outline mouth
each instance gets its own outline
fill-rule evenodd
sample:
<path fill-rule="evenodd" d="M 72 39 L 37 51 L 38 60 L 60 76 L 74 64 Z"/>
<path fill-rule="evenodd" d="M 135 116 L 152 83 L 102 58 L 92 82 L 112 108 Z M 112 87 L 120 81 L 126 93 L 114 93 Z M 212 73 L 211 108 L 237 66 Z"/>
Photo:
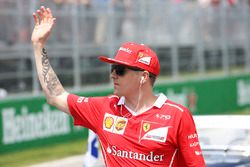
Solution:
<path fill-rule="evenodd" d="M 120 85 L 116 82 L 113 83 L 115 89 L 117 87 Z"/>

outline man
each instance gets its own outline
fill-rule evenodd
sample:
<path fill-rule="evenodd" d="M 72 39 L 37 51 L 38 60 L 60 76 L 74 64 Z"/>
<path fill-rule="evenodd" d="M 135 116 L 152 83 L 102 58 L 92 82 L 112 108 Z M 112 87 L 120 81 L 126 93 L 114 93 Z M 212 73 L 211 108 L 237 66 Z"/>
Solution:
<path fill-rule="evenodd" d="M 86 127 L 92 130 L 98 135 L 105 163 L 107 167 L 128 166 L 160 166 L 184 167 L 188 166 L 197 167 L 205 167 L 204 161 L 199 144 L 196 130 L 193 119 L 188 109 L 171 101 L 163 94 L 156 96 L 153 93 L 153 86 L 156 78 L 159 74 L 160 70 L 160 65 L 157 57 L 153 51 L 145 45 L 129 42 L 123 44 L 119 49 L 114 59 L 105 57 L 99 57 L 103 61 L 112 64 L 111 75 L 114 86 L 114 95 L 103 97 L 80 97 L 65 91 L 52 68 L 49 62 L 48 56 L 44 47 L 56 20 L 53 16 L 51 9 L 42 7 L 33 14 L 35 25 L 32 35 L 32 39 L 38 76 L 48 103 L 56 107 L 60 110 L 72 116 L 74 120 L 74 124 Z"/>

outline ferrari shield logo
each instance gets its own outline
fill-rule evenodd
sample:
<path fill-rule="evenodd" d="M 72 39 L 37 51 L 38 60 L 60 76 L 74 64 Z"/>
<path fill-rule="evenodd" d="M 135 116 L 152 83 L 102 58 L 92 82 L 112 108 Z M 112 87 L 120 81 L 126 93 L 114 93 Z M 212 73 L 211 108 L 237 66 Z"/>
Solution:
<path fill-rule="evenodd" d="M 172 126 L 166 126 L 165 124 L 157 123 L 159 122 L 144 121 L 144 119 L 141 123 L 141 128 L 140 132 L 139 141 L 140 142 L 144 140 L 149 140 L 159 142 L 166 142 L 168 134 L 169 127 L 170 128 L 172 128 Z"/>
<path fill-rule="evenodd" d="M 145 55 L 141 52 L 139 52 L 138 57 L 140 58 L 144 56 Z"/>
<path fill-rule="evenodd" d="M 150 128 L 150 124 L 149 123 L 145 123 L 144 122 L 143 127 L 144 132 L 147 132 Z"/>

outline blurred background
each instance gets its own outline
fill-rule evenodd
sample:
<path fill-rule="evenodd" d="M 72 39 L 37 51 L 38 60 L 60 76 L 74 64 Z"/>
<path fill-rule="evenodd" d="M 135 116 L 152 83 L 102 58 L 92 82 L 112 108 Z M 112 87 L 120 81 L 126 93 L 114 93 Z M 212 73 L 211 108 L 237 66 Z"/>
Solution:
<path fill-rule="evenodd" d="M 106 95 L 111 92 L 110 67 L 106 64 L 99 61 L 98 57 L 103 55 L 113 57 L 121 44 L 127 41 L 132 41 L 149 45 L 158 55 L 161 65 L 161 72 L 156 84 L 155 92 L 163 92 L 171 99 L 188 107 L 194 115 L 219 114 L 241 114 L 250 115 L 250 12 L 250 0 L 0 0 L 0 135 L 0 167 L 20 166 L 81 153 L 86 151 L 86 142 L 87 130 L 73 127 L 71 118 L 47 104 L 41 91 L 36 72 L 32 47 L 30 40 L 32 31 L 34 25 L 32 13 L 42 5 L 50 8 L 57 19 L 56 24 L 46 46 L 51 64 L 66 89 L 81 95 L 90 96 Z M 50 147 L 63 142 L 71 141 L 66 146 Z M 25 153 L 16 153 L 28 149 L 36 149 Z M 39 149 L 40 145 L 44 148 L 44 153 Z M 30 156 L 39 158 L 29 159 Z"/>
<path fill-rule="evenodd" d="M 123 0 L 30 0 L 0 0 L 0 86 L 2 94 L 15 94 L 31 93 L 35 95 L 39 94 L 40 90 L 33 61 L 33 54 L 30 39 L 33 26 L 33 19 L 31 15 L 41 4 L 51 8 L 56 18 L 57 22 L 46 47 L 53 67 L 64 85 L 77 91 L 84 86 L 109 82 L 109 66 L 98 61 L 97 57 L 101 55 L 114 56 L 116 51 L 120 44 L 126 41 L 133 41 L 146 44 L 152 47 L 158 55 L 161 63 L 161 76 L 166 76 L 170 79 L 178 80 L 182 78 L 181 74 L 195 74 L 194 77 L 204 77 L 213 71 L 227 76 L 237 72 L 249 72 L 250 68 L 250 1 L 245 0 Z"/>

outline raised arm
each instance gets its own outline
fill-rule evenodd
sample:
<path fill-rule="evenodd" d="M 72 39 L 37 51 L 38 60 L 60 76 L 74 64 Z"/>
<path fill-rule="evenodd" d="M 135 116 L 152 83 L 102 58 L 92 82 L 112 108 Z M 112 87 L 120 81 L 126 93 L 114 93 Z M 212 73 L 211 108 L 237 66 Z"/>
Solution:
<path fill-rule="evenodd" d="M 67 113 L 69 113 L 69 111 L 67 103 L 67 98 L 68 94 L 64 89 L 53 69 L 50 64 L 47 53 L 45 47 L 46 42 L 52 30 L 56 20 L 53 16 L 51 10 L 42 6 L 41 8 L 34 13 L 33 14 L 35 24 L 32 35 L 31 39 L 34 51 L 35 60 L 37 72 L 39 79 L 41 85 L 46 97 L 48 103 L 58 108 L 58 109 Z"/>

